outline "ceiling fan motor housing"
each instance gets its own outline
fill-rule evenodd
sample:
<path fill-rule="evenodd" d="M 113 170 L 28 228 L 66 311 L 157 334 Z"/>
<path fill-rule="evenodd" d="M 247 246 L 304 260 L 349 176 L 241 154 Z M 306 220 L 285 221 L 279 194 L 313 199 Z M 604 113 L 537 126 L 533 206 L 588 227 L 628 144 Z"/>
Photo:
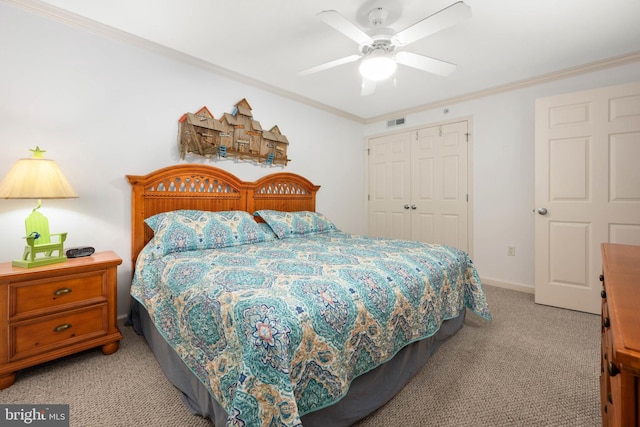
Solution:
<path fill-rule="evenodd" d="M 373 36 L 373 43 L 361 45 L 360 49 L 361 53 L 366 56 L 367 55 L 374 51 L 380 51 L 389 54 L 395 50 L 396 46 L 392 42 L 388 36 Z"/>

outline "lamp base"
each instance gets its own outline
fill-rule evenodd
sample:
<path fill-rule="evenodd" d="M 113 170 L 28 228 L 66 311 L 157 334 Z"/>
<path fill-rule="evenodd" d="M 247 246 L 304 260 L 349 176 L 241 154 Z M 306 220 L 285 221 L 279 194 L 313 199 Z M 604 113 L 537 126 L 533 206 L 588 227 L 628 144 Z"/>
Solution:
<path fill-rule="evenodd" d="M 67 256 L 48 256 L 44 257 L 38 258 L 32 261 L 28 260 L 16 260 L 12 261 L 12 266 L 17 267 L 26 268 L 30 268 L 53 264 L 67 261 Z"/>

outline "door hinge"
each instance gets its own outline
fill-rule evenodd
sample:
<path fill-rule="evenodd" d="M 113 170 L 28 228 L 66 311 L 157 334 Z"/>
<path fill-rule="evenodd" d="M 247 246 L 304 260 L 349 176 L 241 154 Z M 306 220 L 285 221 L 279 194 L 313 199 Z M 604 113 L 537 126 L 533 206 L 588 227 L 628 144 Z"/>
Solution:
<path fill-rule="evenodd" d="M 466 201 L 468 204 L 469 200 L 469 196 L 470 195 L 466 194 Z"/>
<path fill-rule="evenodd" d="M 466 142 L 470 141 L 469 140 L 470 133 L 465 133 L 466 138 Z"/>

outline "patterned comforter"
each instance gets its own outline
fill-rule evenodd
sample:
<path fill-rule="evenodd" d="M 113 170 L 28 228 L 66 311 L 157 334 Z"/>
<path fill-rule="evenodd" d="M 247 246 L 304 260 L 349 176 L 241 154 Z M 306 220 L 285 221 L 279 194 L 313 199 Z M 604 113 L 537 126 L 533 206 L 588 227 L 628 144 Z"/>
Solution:
<path fill-rule="evenodd" d="M 161 257 L 152 257 L 146 247 L 139 256 L 131 289 L 131 295 L 145 307 L 159 331 L 229 415 L 227 426 L 298 426 L 302 415 L 333 404 L 345 395 L 353 379 L 390 359 L 407 344 L 433 335 L 444 320 L 455 317 L 466 307 L 483 318 L 491 318 L 478 274 L 466 253 L 449 247 L 404 241 L 375 239 L 338 232 L 332 232 L 305 237 L 216 249 L 172 253 Z"/>

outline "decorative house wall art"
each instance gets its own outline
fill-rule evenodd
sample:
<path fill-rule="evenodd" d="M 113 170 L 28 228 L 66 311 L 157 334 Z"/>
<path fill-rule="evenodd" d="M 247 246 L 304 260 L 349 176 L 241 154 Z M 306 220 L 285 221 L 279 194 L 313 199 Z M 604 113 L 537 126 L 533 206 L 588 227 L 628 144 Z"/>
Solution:
<path fill-rule="evenodd" d="M 268 130 L 263 130 L 259 122 L 253 119 L 252 110 L 248 102 L 244 98 L 236 104 L 233 113 L 224 113 L 220 120 L 216 119 L 206 106 L 194 113 L 186 113 L 179 120 L 180 125 L 179 140 L 180 158 L 184 159 L 187 153 L 208 158 L 236 158 L 242 160 L 247 160 L 268 165 L 286 165 L 290 160 L 287 156 L 288 140 L 280 131 L 277 125 Z"/>

